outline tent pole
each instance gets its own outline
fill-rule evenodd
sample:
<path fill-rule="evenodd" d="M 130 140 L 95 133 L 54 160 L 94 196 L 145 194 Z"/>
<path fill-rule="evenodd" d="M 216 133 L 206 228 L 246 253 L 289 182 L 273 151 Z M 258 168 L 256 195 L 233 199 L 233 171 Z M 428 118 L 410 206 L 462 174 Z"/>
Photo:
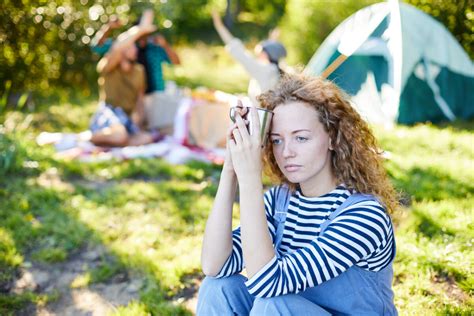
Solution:
<path fill-rule="evenodd" d="M 322 72 L 321 77 L 325 79 L 342 64 L 348 57 L 347 55 L 341 54 Z"/>

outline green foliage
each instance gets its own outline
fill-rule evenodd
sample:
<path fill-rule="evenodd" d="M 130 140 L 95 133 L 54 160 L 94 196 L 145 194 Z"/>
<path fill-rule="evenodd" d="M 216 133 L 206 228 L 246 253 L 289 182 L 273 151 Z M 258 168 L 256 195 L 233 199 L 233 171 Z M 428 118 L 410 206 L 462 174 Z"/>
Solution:
<path fill-rule="evenodd" d="M 14 280 L 17 275 L 18 270 L 17 270 L 23 259 L 22 255 L 18 251 L 9 231 L 1 227 L 0 228 L 0 293 L 4 292 L 8 292 Z"/>
<path fill-rule="evenodd" d="M 47 1 L 43 0 L 37 1 L 27 0 L 23 1 L 5 0 L 0 11 L 0 20 L 4 21 L 0 26 L 0 63 L 3 69 L 0 73 L 0 82 L 11 82 L 11 93 L 31 91 L 43 96 L 54 95 L 54 88 L 71 88 L 80 89 L 82 95 L 87 96 L 96 90 L 96 79 L 95 64 L 97 57 L 92 54 L 89 45 L 94 34 L 113 15 L 119 16 L 126 26 L 113 34 L 115 36 L 138 19 L 144 8 L 152 8 L 155 12 L 155 21 L 160 31 L 175 41 L 185 41 L 209 38 L 205 34 L 210 33 L 214 39 L 217 37 L 211 23 L 210 13 L 215 4 L 220 4 L 222 8 L 224 1 L 196 0 L 174 1 L 146 1 L 142 2 L 114 0 L 105 0 L 98 3 L 89 0 L 73 1 L 63 0 Z M 259 26 L 265 26 L 270 21 L 275 26 L 278 17 L 282 15 L 283 0 L 276 0 L 270 3 L 263 1 L 241 1 L 240 9 L 255 10 L 250 16 L 258 17 Z M 7 88 L 0 85 L 0 92 L 4 92 Z M 262 9 L 265 14 L 260 14 Z"/>
<path fill-rule="evenodd" d="M 472 130 L 451 126 L 439 127 L 427 124 L 422 124 L 412 127 L 397 127 L 391 130 L 375 129 L 382 148 L 390 153 L 386 166 L 391 177 L 398 190 L 409 196 L 409 206 L 403 212 L 396 231 L 397 243 L 397 255 L 394 267 L 395 275 L 395 298 L 401 314 L 466 315 L 473 308 L 472 292 L 474 281 L 471 263 L 474 259 L 471 249 L 474 236 L 474 224 L 472 216 L 472 206 L 474 202 L 474 167 L 472 163 L 474 158 Z"/>
<path fill-rule="evenodd" d="M 323 0 L 288 0 L 286 7 L 286 12 L 282 22 L 282 39 L 290 50 L 289 61 L 295 63 L 306 64 L 322 42 L 337 25 L 361 8 L 380 1 L 374 0 L 354 0 L 334 1 L 330 2 Z"/>
<path fill-rule="evenodd" d="M 94 67 L 89 50 L 82 39 L 86 36 L 89 28 L 93 27 L 90 23 L 87 12 L 87 7 L 82 7 L 79 2 L 61 1 L 17 1 L 5 0 L 0 13 L 0 18 L 3 22 L 0 27 L 0 63 L 5 69 L 0 74 L 0 82 L 5 82 L 8 78 L 12 83 L 12 92 L 31 90 L 39 91 L 43 94 L 47 94 L 51 87 L 65 83 L 88 89 L 84 78 L 93 72 Z"/>
<path fill-rule="evenodd" d="M 55 263 L 62 262 L 67 258 L 67 254 L 64 248 L 46 248 L 37 251 L 32 254 L 32 258 L 37 261 L 47 263 Z"/>
<path fill-rule="evenodd" d="M 121 263 L 116 261 L 117 260 L 102 260 L 98 266 L 91 270 L 75 278 L 71 283 L 71 288 L 77 288 L 86 287 L 92 284 L 98 283 L 102 283 L 107 281 L 114 276 L 121 272 L 124 272 L 124 267 Z"/>
<path fill-rule="evenodd" d="M 281 23 L 283 40 L 288 45 L 290 52 L 289 60 L 294 63 L 306 64 L 322 42 L 338 24 L 361 8 L 381 1 L 375 0 L 347 0 L 330 2 L 323 0 L 289 0 L 287 4 L 285 14 Z M 474 14 L 471 3 L 466 0 L 461 1 L 455 0 L 446 1 L 438 0 L 407 0 L 407 2 L 431 15 L 447 27 L 472 58 L 474 53 Z"/>
<path fill-rule="evenodd" d="M 186 86 L 191 88 L 202 87 L 210 87 L 230 93 L 242 93 L 247 91 L 249 76 L 241 65 L 231 58 L 222 45 L 217 46 L 208 46 L 201 43 L 192 47 L 178 49 L 178 53 L 181 58 L 182 65 L 178 67 L 174 66 L 172 70 L 170 67 L 165 68 L 165 77 L 175 81 L 181 86 Z"/>
<path fill-rule="evenodd" d="M 31 292 L 26 292 L 19 295 L 5 295 L 0 293 L 0 315 L 10 316 L 17 315 L 19 311 L 26 307 L 27 305 L 32 303 L 38 306 L 43 306 L 49 302 L 53 301 L 57 298 L 56 294 L 45 295 L 41 295 Z"/>
<path fill-rule="evenodd" d="M 464 48 L 472 60 L 474 57 L 474 10 L 472 1 L 468 0 L 452 0 L 448 1 L 438 0 L 427 1 L 423 0 L 405 0 L 405 2 L 413 5 L 436 19 L 444 25 Z"/>
<path fill-rule="evenodd" d="M 251 13 L 254 21 L 263 26 L 268 25 L 272 27 L 276 26 L 280 19 L 283 15 L 285 11 L 285 0 L 275 0 L 271 1 L 263 0 L 254 0 L 252 1 L 238 1 L 241 6 L 241 11 Z"/>
<path fill-rule="evenodd" d="M 200 41 L 216 41 L 217 37 L 210 18 L 210 12 L 216 8 L 224 15 L 227 1 L 221 0 L 143 1 L 104 0 L 98 3 L 90 0 L 73 1 L 65 0 L 48 1 L 44 0 L 31 1 L 4 0 L 0 12 L 0 64 L 2 68 L 0 75 L 0 82 L 11 83 L 11 90 L 4 85 L 0 86 L 0 113 L 4 106 L 8 93 L 20 95 L 19 103 L 26 102 L 27 91 L 32 91 L 36 95 L 54 95 L 57 88 L 69 89 L 67 97 L 71 97 L 71 86 L 83 96 L 95 95 L 97 75 L 95 69 L 96 58 L 89 49 L 89 44 L 96 31 L 114 15 L 119 16 L 127 26 L 137 20 L 144 8 L 153 8 L 156 16 L 155 23 L 159 26 L 159 30 L 175 42 L 196 44 Z M 270 29 L 280 24 L 282 31 L 282 39 L 290 50 L 289 62 L 294 63 L 305 64 L 323 40 L 340 22 L 359 9 L 378 0 L 354 0 L 334 1 L 292 0 L 288 1 L 278 0 L 236 0 L 231 2 L 232 12 L 231 17 L 234 21 L 232 30 L 237 36 L 254 41 L 264 38 Z M 473 45 L 473 26 L 474 14 L 468 0 L 456 1 L 426 0 L 406 0 L 440 20 L 453 34 L 464 47 L 472 58 L 474 50 Z M 111 35 L 115 36 L 126 28 L 125 27 Z M 183 78 L 177 75 L 178 82 Z M 207 80 L 200 83 L 208 84 Z"/>
<path fill-rule="evenodd" d="M 24 152 L 22 148 L 18 143 L 14 141 L 14 138 L 6 134 L 0 130 L 0 176 L 6 176 L 7 174 L 11 174 L 15 172 L 19 172 L 22 168 L 22 166 L 24 159 Z"/>

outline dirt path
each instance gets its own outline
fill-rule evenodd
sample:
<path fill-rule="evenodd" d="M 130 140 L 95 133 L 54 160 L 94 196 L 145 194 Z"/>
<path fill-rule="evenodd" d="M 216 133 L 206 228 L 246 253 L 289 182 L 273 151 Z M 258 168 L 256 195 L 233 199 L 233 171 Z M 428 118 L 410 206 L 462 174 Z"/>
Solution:
<path fill-rule="evenodd" d="M 139 299 L 139 292 L 145 282 L 139 276 L 124 272 L 120 272 L 105 282 L 75 288 L 71 286 L 75 280 L 86 272 L 97 267 L 105 261 L 111 260 L 105 249 L 101 246 L 90 246 L 83 249 L 64 262 L 55 264 L 41 264 L 27 261 L 22 269 L 20 278 L 16 280 L 12 292 L 19 294 L 28 290 L 43 294 L 57 294 L 58 298 L 45 306 L 30 306 L 20 312 L 19 315 L 33 315 L 44 316 L 48 315 L 101 316 L 113 311 L 120 306 L 126 306 L 130 301 Z M 196 307 L 198 280 L 192 286 L 176 296 L 173 300 L 176 304 L 182 304 L 194 313 Z"/>
<path fill-rule="evenodd" d="M 97 267 L 113 260 L 112 256 L 106 252 L 106 248 L 100 245 L 89 245 L 70 256 L 67 261 L 53 264 L 46 264 L 29 261 L 25 262 L 20 272 L 20 277 L 16 280 L 11 292 L 19 294 L 29 290 L 36 293 L 57 295 L 57 299 L 44 306 L 30 306 L 18 314 L 23 315 L 62 315 L 86 316 L 105 315 L 120 306 L 125 306 L 133 300 L 139 300 L 139 292 L 145 282 L 139 275 L 127 272 L 120 272 L 113 276 L 105 282 L 92 284 L 85 286 L 72 286 L 75 280 Z M 72 191 L 77 184 L 93 190 L 101 190 L 116 183 L 112 181 L 97 181 L 77 180 L 73 182 L 64 182 L 58 175 L 57 170 L 53 168 L 38 178 L 38 185 L 49 188 L 60 188 Z M 197 302 L 197 292 L 200 280 L 192 279 L 187 282 L 190 286 L 174 297 L 171 302 L 185 306 L 194 313 Z M 150 179 L 148 181 L 158 182 L 162 179 Z M 121 180 L 133 182 L 138 180 Z"/>

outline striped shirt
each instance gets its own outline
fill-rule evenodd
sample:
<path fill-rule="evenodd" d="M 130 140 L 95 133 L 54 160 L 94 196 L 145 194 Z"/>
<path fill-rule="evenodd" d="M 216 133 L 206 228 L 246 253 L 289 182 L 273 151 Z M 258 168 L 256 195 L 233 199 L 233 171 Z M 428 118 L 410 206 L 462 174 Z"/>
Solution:
<path fill-rule="evenodd" d="M 394 240 L 393 229 L 390 218 L 386 213 L 383 206 L 375 201 L 362 201 L 348 207 L 335 218 L 320 235 L 321 225 L 329 216 L 352 193 L 343 186 L 339 186 L 331 192 L 318 197 L 305 197 L 297 190 L 290 198 L 281 244 L 274 257 L 251 278 L 245 283 L 251 295 L 258 297 L 272 297 L 292 293 L 300 292 L 334 278 L 355 265 L 366 270 L 375 272 L 387 267 L 394 257 Z M 240 227 L 233 231 L 233 251 L 216 277 L 225 277 L 242 271 L 244 267 L 240 231 Z M 264 198 L 265 209 L 269 232 L 274 243 L 275 241 L 277 224 L 274 218 L 275 187 L 265 193 Z"/>

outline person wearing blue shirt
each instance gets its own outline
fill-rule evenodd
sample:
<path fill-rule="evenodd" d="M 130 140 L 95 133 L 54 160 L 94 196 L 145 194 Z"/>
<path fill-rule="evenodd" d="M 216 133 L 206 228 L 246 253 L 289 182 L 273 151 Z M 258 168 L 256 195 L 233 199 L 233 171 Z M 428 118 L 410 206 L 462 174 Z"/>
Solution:
<path fill-rule="evenodd" d="M 148 120 L 149 118 L 148 126 L 162 131 L 163 135 L 171 133 L 175 114 L 177 109 L 176 102 L 164 94 L 165 88 L 165 81 L 163 75 L 163 63 L 174 65 L 180 64 L 180 58 L 162 34 L 156 33 L 141 37 L 137 42 L 138 52 L 138 62 L 144 66 L 146 77 L 146 88 L 144 102 Z M 104 25 L 96 34 L 91 42 L 91 50 L 101 56 L 108 52 L 112 46 L 114 41 L 109 37 L 111 32 L 115 29 L 119 28 L 123 25 L 117 18 L 111 17 L 110 22 Z M 153 20 L 153 11 L 147 9 L 142 15 L 142 19 Z"/>

